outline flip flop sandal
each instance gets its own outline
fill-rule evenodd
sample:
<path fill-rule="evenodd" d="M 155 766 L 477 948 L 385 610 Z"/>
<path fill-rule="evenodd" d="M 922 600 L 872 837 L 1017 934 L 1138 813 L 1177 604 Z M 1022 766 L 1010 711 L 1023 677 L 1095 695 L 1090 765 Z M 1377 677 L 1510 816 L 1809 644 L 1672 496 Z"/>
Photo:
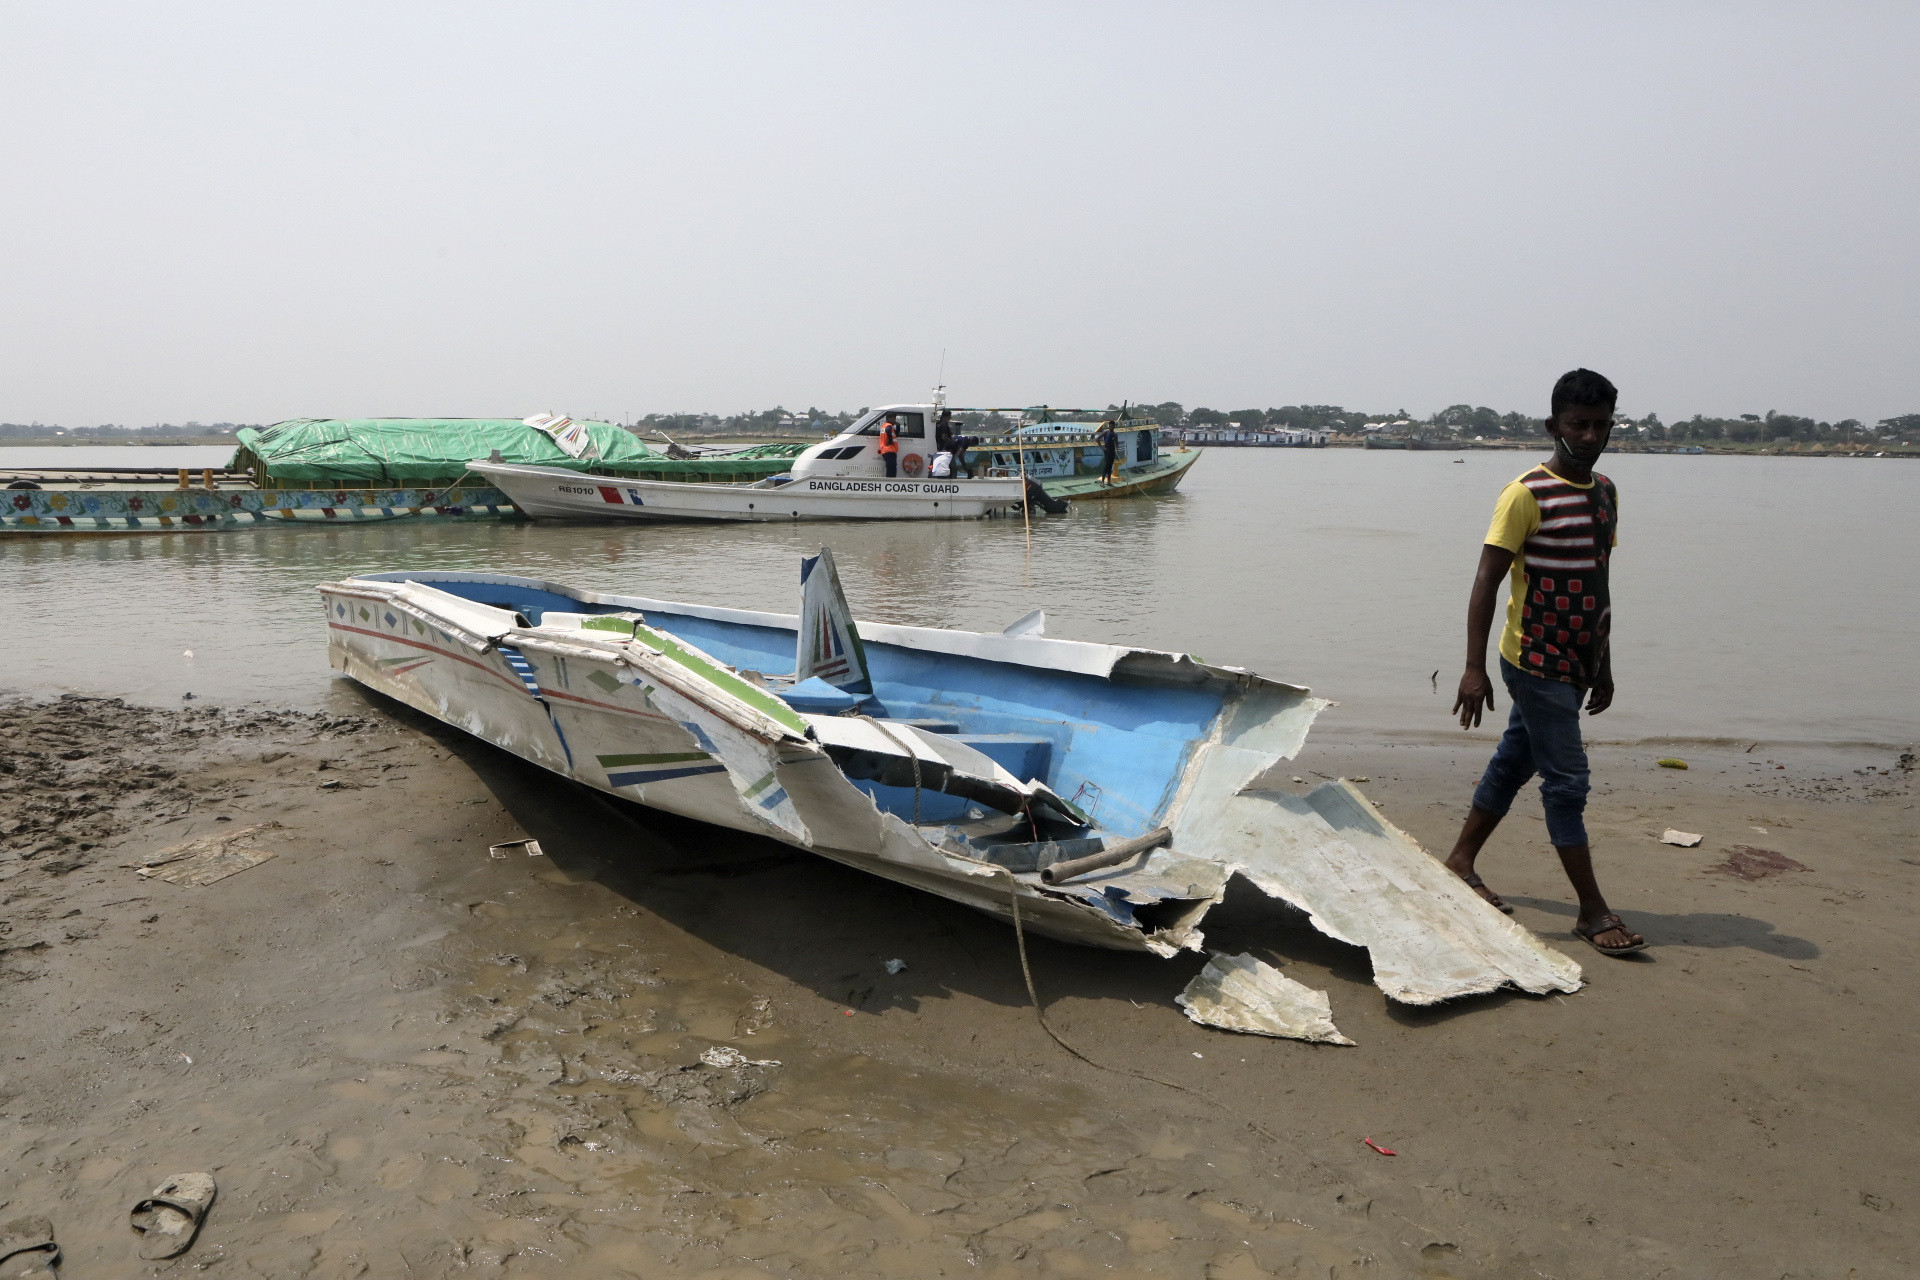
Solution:
<path fill-rule="evenodd" d="M 51 1280 L 61 1259 L 61 1251 L 54 1239 L 52 1225 L 48 1219 L 36 1217 L 22 1217 L 0 1226 L 0 1276 L 8 1280 Z"/>
<path fill-rule="evenodd" d="M 1648 945 L 1644 938 L 1620 947 L 1604 947 L 1595 940 L 1597 936 L 1616 929 L 1635 937 L 1617 914 L 1609 913 L 1601 918 L 1591 930 L 1582 929 L 1577 923 L 1571 932 L 1586 941 L 1598 951 L 1605 955 L 1619 957 L 1646 949 Z"/>
<path fill-rule="evenodd" d="M 1465 884 L 1476 890 L 1484 890 L 1488 895 L 1492 893 L 1478 873 L 1469 873 L 1461 878 Z M 1501 899 L 1488 903 L 1504 914 L 1513 915 L 1514 908 Z M 1499 899 L 1496 893 L 1493 898 Z"/>
<path fill-rule="evenodd" d="M 216 1196 L 214 1177 L 206 1173 L 185 1173 L 175 1175 L 159 1186 L 150 1196 L 136 1204 L 131 1212 L 132 1229 L 141 1235 L 140 1257 L 155 1260 L 175 1257 L 190 1248 L 204 1219 Z"/>

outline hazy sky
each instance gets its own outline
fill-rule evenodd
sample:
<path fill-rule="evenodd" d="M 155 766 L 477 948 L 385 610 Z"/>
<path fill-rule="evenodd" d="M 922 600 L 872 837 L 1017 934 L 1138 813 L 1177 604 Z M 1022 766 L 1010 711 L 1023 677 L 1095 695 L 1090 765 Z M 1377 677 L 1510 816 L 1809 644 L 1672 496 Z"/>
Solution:
<path fill-rule="evenodd" d="M 1631 413 L 1804 412 L 1827 420 L 1920 411 L 1920 76 L 1920 4 L 1093 4 L 86 4 L 0 4 L 0 421 L 262 421 L 294 416 L 600 414 L 868 404 L 924 397 L 941 363 L 958 404 L 1174 399 L 1226 409 L 1304 402 L 1426 412 L 1460 401 L 1541 412 L 1553 377 L 1579 363 L 1611 375 Z"/>

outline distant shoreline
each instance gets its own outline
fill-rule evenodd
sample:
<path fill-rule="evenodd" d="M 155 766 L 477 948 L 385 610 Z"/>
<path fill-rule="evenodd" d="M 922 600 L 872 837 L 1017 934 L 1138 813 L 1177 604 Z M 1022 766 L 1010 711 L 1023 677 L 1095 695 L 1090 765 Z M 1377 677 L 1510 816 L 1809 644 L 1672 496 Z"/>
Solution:
<path fill-rule="evenodd" d="M 0 448 L 17 447 L 45 448 L 50 447 L 136 448 L 199 447 L 219 446 L 238 448 L 238 443 L 233 436 L 199 436 L 195 437 L 168 437 L 153 439 L 129 439 L 108 437 L 75 439 L 64 437 L 30 438 L 11 438 L 0 441 Z"/>
<path fill-rule="evenodd" d="M 1698 447 L 1702 453 L 1688 456 L 1860 457 L 1920 458 L 1920 447 L 1840 448 L 1797 445 L 1784 447 L 1771 445 L 1716 442 L 1703 444 L 1615 444 L 1608 447 L 1607 454 L 1675 455 L 1683 449 Z M 1552 448 L 1544 438 L 1537 440 L 1462 441 L 1424 440 L 1420 448 L 1411 450 L 1389 446 L 1372 450 L 1384 453 L 1460 453 L 1472 451 L 1537 452 Z M 1301 450 L 1300 446 L 1268 445 L 1234 442 L 1195 442 L 1184 447 L 1204 449 L 1259 449 L 1292 452 Z M 1366 449 L 1363 438 L 1329 439 L 1324 448 Z"/>
<path fill-rule="evenodd" d="M 1822 447 L 1808 443 L 1782 447 L 1769 444 L 1715 442 L 1699 444 L 1704 456 L 1739 456 L 1920 458 L 1920 448 L 1894 445 L 1876 449 L 1860 446 L 1848 448 Z M 98 448 L 239 447 L 232 436 L 176 437 L 153 440 L 104 440 L 63 438 L 17 438 L 0 441 L 0 448 Z M 1547 447 L 1543 440 L 1503 440 L 1465 441 L 1427 440 L 1418 452 L 1455 453 L 1470 451 L 1537 451 Z M 696 432 L 682 434 L 680 440 L 708 445 L 820 440 L 826 438 L 818 433 L 727 433 L 710 435 Z M 1671 454 L 1691 444 L 1632 444 L 1610 445 L 1610 454 Z M 1228 442 L 1193 443 L 1184 447 L 1209 449 L 1289 449 L 1293 447 Z M 1330 439 L 1324 447 L 1354 449 L 1365 447 L 1362 438 Z M 1406 450 L 1388 449 L 1378 451 L 1398 453 Z"/>

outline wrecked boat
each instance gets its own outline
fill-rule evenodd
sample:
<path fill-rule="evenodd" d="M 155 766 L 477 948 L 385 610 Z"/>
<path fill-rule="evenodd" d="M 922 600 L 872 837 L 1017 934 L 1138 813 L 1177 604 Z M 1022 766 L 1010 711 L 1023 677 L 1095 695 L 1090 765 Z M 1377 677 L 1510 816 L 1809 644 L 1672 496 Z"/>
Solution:
<path fill-rule="evenodd" d="M 1527 992 L 1575 991 L 1580 967 L 1478 897 L 1344 780 L 1289 791 L 1287 766 L 1325 705 L 1305 688 L 1178 653 L 1047 637 L 1038 611 L 997 634 L 854 621 L 828 550 L 803 561 L 799 616 L 614 595 L 518 576 L 433 570 L 375 573 L 323 585 L 331 666 L 365 685 L 550 770 L 624 799 L 791 845 L 1008 919 L 1063 941 L 1168 955 L 1204 948 L 1203 920 L 1235 876 L 1304 912 L 1322 933 L 1370 951 L 1376 984 L 1393 1000 L 1420 1006 L 1511 985 Z M 1219 1026 L 1285 987 L 1326 1000 L 1255 961 L 1263 973 L 1221 971 L 1199 999 Z"/>

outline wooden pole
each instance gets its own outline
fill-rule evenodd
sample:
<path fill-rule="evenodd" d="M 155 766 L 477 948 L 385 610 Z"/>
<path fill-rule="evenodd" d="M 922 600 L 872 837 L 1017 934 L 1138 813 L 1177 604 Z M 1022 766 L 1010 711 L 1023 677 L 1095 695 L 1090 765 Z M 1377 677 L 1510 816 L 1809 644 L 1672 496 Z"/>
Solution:
<path fill-rule="evenodd" d="M 1022 503 L 1027 553 L 1031 553 L 1031 495 L 1028 489 L 1028 482 L 1024 448 L 1024 441 L 1020 439 L 1016 432 L 1016 443 L 1018 451 L 1020 474 L 1023 484 L 1023 499 Z"/>
<path fill-rule="evenodd" d="M 1142 836 L 1116 842 L 1106 847 L 1103 852 L 1078 859 L 1053 863 L 1041 870 L 1041 878 L 1047 885 L 1055 885 L 1089 872 L 1118 864 L 1170 841 L 1172 834 L 1170 828 L 1161 827 Z"/>

